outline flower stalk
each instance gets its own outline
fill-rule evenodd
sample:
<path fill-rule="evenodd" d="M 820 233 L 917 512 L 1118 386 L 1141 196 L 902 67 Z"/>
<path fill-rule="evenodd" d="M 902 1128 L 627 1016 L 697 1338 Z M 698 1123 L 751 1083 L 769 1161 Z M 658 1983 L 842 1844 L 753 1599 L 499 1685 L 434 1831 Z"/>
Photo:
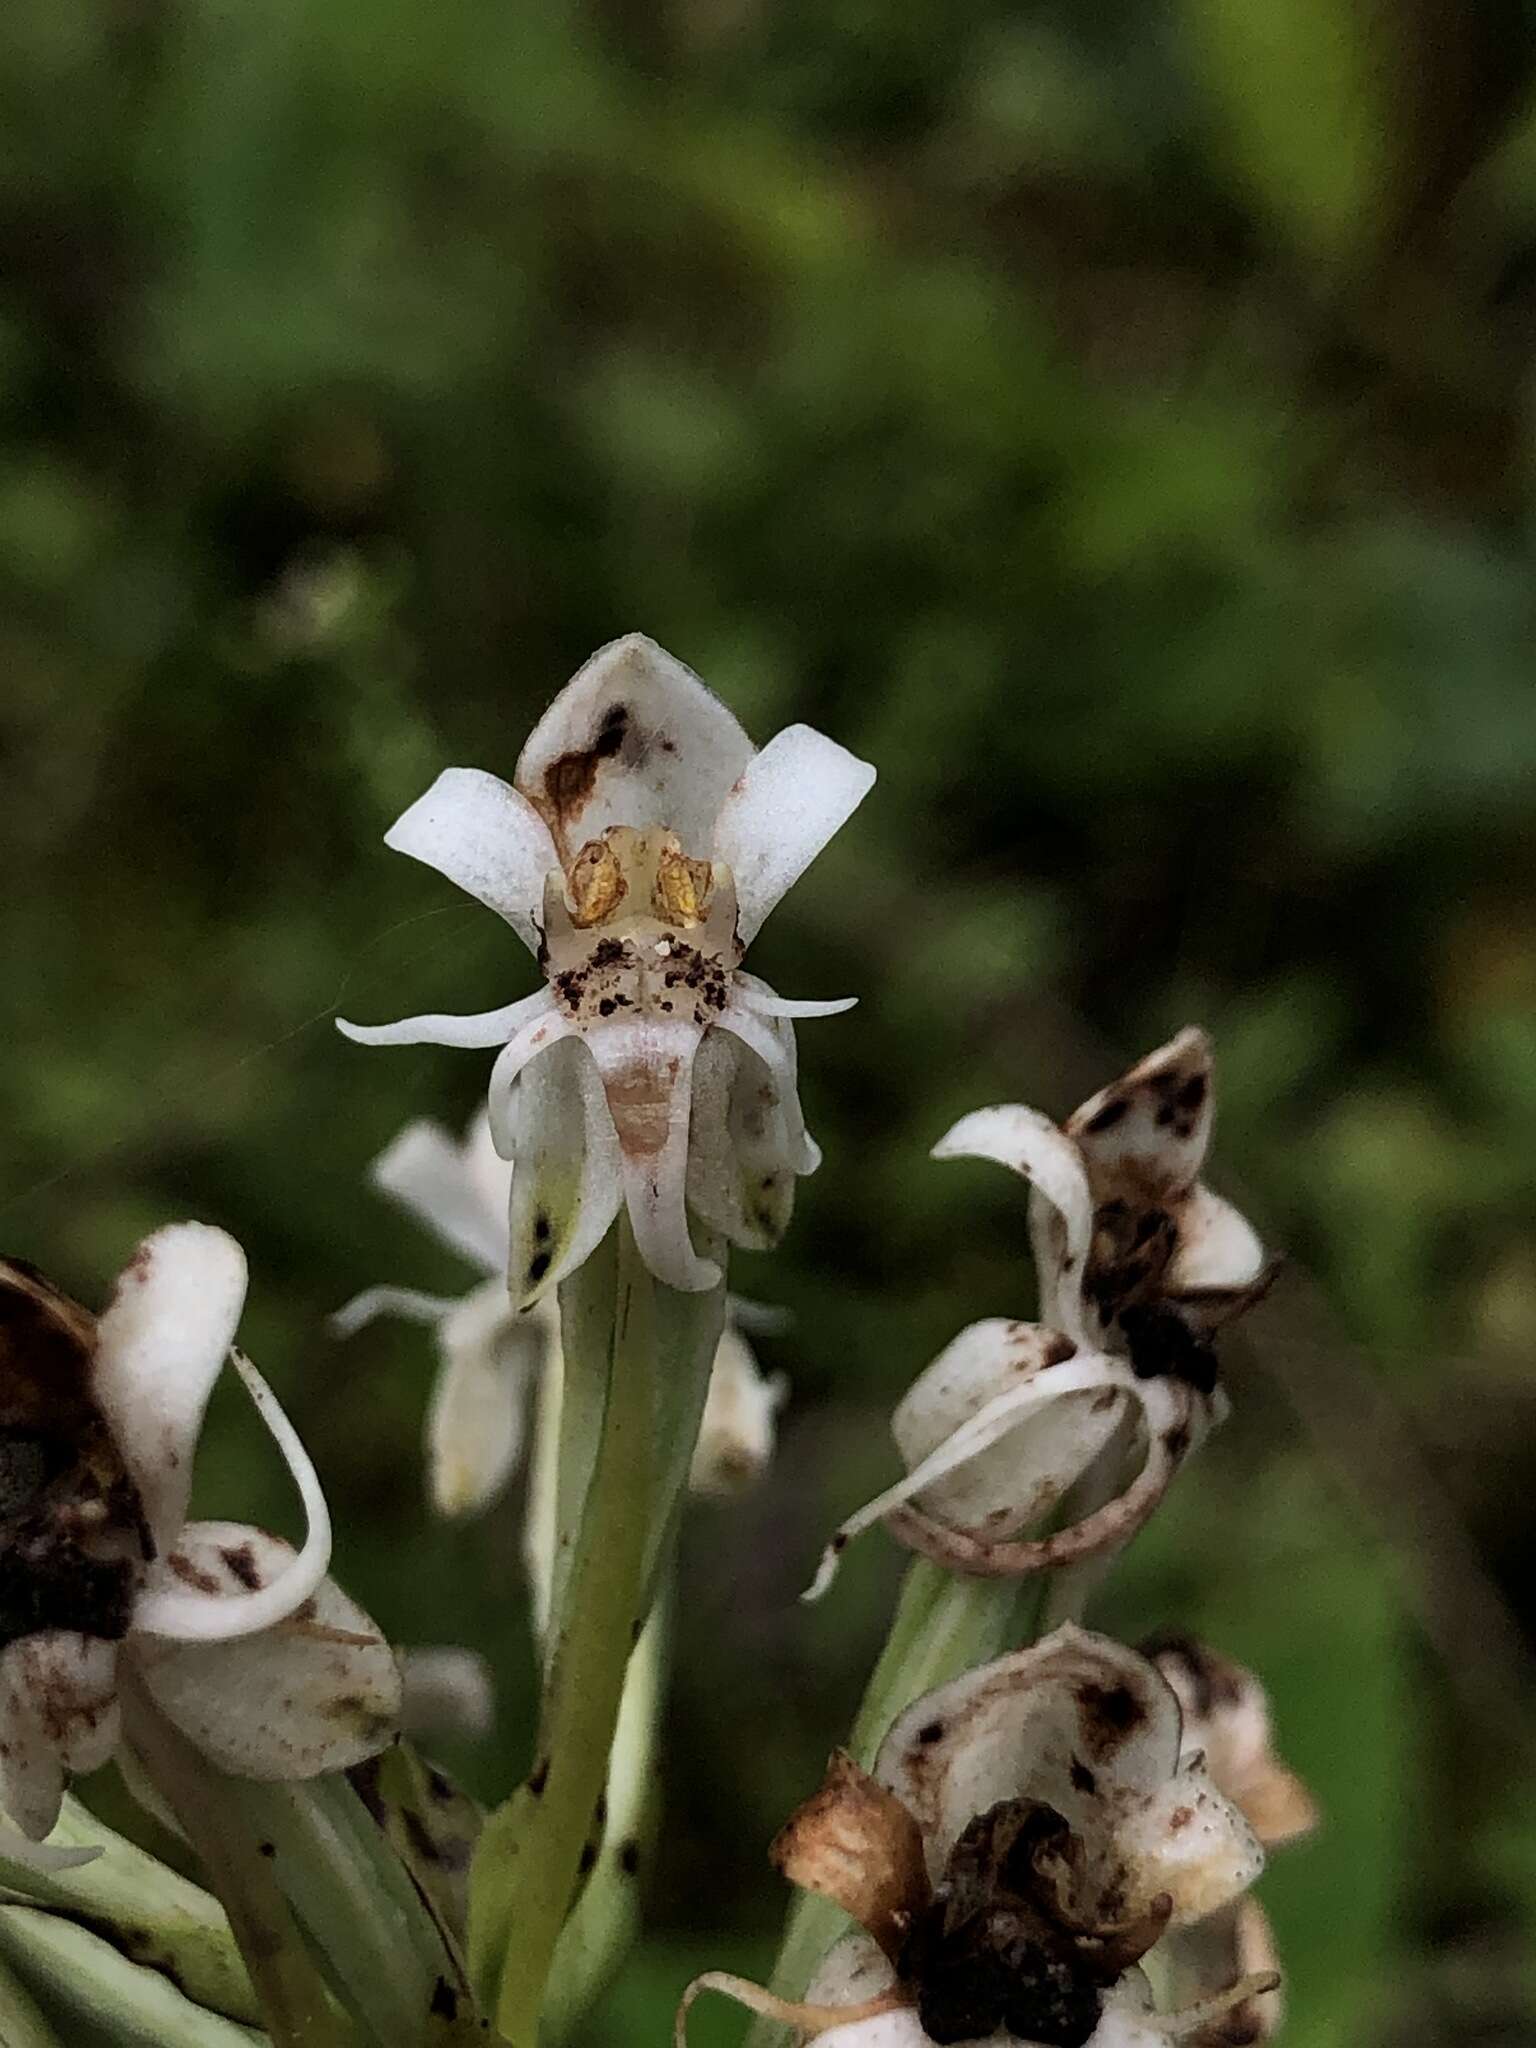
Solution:
<path fill-rule="evenodd" d="M 723 1290 L 713 1290 L 713 1314 L 678 1317 L 648 1269 L 624 1215 L 610 1245 L 577 1272 L 561 1293 L 565 1369 L 558 1462 L 555 1553 L 543 1698 L 533 1766 L 522 1786 L 486 1823 L 472 1870 L 469 1943 L 471 1974 L 485 2009 L 514 2048 L 533 2048 L 559 1935 L 591 1861 L 630 1653 L 645 1622 L 655 1575 L 683 1485 L 723 1311 Z M 678 1354 L 678 1338 L 694 1340 Z"/>

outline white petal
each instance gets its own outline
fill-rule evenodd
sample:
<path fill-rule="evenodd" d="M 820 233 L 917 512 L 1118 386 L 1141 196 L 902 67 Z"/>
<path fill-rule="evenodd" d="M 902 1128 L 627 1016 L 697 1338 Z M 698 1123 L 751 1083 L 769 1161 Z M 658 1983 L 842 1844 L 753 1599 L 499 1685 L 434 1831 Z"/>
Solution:
<path fill-rule="evenodd" d="M 516 785 L 544 817 L 568 858 L 611 826 L 668 827 L 679 835 L 686 851 L 704 854 L 720 803 L 753 754 L 751 743 L 733 716 L 693 672 L 643 635 L 632 633 L 603 647 L 586 662 L 544 714 L 523 749 L 516 769 Z"/>
<path fill-rule="evenodd" d="M 596 1065 L 586 1044 L 572 1036 L 523 1073 L 508 1104 L 505 1136 L 516 1163 L 511 1186 L 507 1274 L 517 1305 L 525 1309 L 545 1298 L 598 1247 L 613 1222 L 623 1198 L 618 1139 Z"/>
<path fill-rule="evenodd" d="M 435 1384 L 427 1422 L 428 1465 L 433 1503 L 439 1513 L 449 1517 L 470 1513 L 487 1505 L 511 1475 L 521 1451 L 529 1384 L 544 1353 L 548 1334 L 541 1322 L 516 1316 L 501 1279 L 492 1279 L 468 1295 L 438 1327 L 443 1362 Z"/>
<path fill-rule="evenodd" d="M 1031 1204 L 1031 1226 L 1040 1278 L 1041 1317 L 1080 1343 L 1086 1341 L 1081 1304 L 1082 1277 L 1092 1236 L 1093 1208 L 1088 1182 L 1077 1146 L 1047 1116 L 1021 1105 L 1000 1105 L 973 1112 L 960 1119 L 932 1148 L 933 1158 L 981 1157 L 996 1161 L 1027 1179 L 1049 1207 L 1053 1229 L 1043 1228 Z"/>
<path fill-rule="evenodd" d="M 402 1692 L 395 1658 L 369 1617 L 323 1576 L 301 1611 L 261 1633 L 229 1640 L 179 1644 L 135 1636 L 131 1651 L 146 1686 L 161 1711 L 223 1771 L 262 1780 L 297 1779 L 348 1768 L 383 1748 L 398 1731 Z M 179 1550 L 190 1572 L 204 1583 L 200 1596 L 209 1608 L 232 1607 L 292 1582 L 299 1565 L 291 1546 L 266 1533 L 239 1523 L 211 1522 L 188 1525 Z"/>
<path fill-rule="evenodd" d="M 1224 1290 L 1247 1287 L 1257 1280 L 1265 1265 L 1265 1253 L 1255 1230 L 1234 1206 L 1197 1183 L 1177 1209 L 1178 1241 L 1165 1276 L 1165 1291 L 1174 1295 L 1210 1289 Z"/>
<path fill-rule="evenodd" d="M 1167 1203 L 1186 1193 L 1196 1178 L 1208 1146 L 1212 1117 L 1212 1048 L 1206 1033 L 1190 1026 L 1135 1065 L 1126 1074 L 1081 1105 L 1066 1122 L 1065 1129 L 1081 1148 L 1097 1204 L 1116 1196 Z"/>
<path fill-rule="evenodd" d="M 164 1227 L 142 1242 L 118 1280 L 113 1299 L 99 1321 L 93 1384 L 96 1398 L 140 1495 L 151 1531 L 161 1548 L 175 1540 L 190 1493 L 193 1456 L 210 1393 L 234 1338 L 245 1297 L 248 1270 L 242 1249 L 225 1231 L 191 1222 Z"/>
<path fill-rule="evenodd" d="M 796 1020 L 815 1019 L 844 1013 L 857 1005 L 857 997 L 822 1000 L 796 1000 L 783 998 L 759 984 L 741 989 L 739 999 L 748 1008 L 764 1015 Z"/>
<path fill-rule="evenodd" d="M 1116 1828 L 1115 1841 L 1132 1874 L 1132 1895 L 1147 1898 L 1163 1892 L 1173 1899 L 1175 1927 L 1195 1923 L 1234 1900 L 1254 1882 L 1264 1865 L 1263 1849 L 1238 1808 L 1214 1788 L 1203 1765 L 1192 1761 L 1142 1801 L 1128 1806 Z"/>
<path fill-rule="evenodd" d="M 923 1510 L 958 1528 L 999 1538 L 1031 1526 L 1051 1510 L 1107 1443 L 1133 1399 L 1114 1379 L 1094 1388 L 1061 1395 L 1044 1407 L 1028 1411 L 1006 1434 L 917 1497 Z M 951 1342 L 915 1381 L 892 1415 L 892 1431 L 909 1470 L 940 1449 L 953 1432 L 1010 1389 L 1029 1384 L 1049 1386 L 1051 1376 L 1072 1353 L 1069 1340 L 1038 1325 L 993 1319 L 972 1325 Z"/>
<path fill-rule="evenodd" d="M 1167 1378 L 1139 1379 L 1122 1368 L 1121 1387 L 1140 1404 L 1143 1464 L 1112 1498 L 1077 1522 L 1035 1538 L 990 1537 L 955 1528 L 911 1505 L 896 1506 L 886 1518 L 889 1535 L 948 1569 L 978 1576 L 1022 1576 L 1118 1551 L 1143 1527 L 1162 1499 L 1183 1462 L 1224 1413 L 1219 1394 L 1213 1399 L 1198 1395 L 1184 1383 Z M 930 1463 L 942 1463 L 946 1452 L 942 1449 Z M 1000 1397 L 997 1407 L 1006 1408 L 1008 1397 Z"/>
<path fill-rule="evenodd" d="M 713 855 L 731 868 L 737 890 L 738 932 L 743 946 L 748 945 L 771 911 L 858 806 L 877 778 L 875 768 L 807 725 L 786 727 L 751 761 L 729 791 L 715 821 Z"/>
<path fill-rule="evenodd" d="M 841 1553 L 855 1537 L 915 1499 L 930 1493 L 1041 1411 L 1058 1403 L 1064 1396 L 1085 1393 L 1095 1398 L 1106 1392 L 1136 1393 L 1140 1385 L 1121 1363 L 1100 1353 L 1073 1356 L 1037 1376 L 1024 1378 L 994 1396 L 959 1425 L 903 1477 L 843 1521 L 825 1550 L 811 1585 L 801 1597 L 809 1603 L 820 1599 L 831 1585 Z"/>
<path fill-rule="evenodd" d="M 429 1325 L 436 1325 L 457 1306 L 460 1298 L 431 1295 L 415 1290 L 380 1285 L 360 1292 L 327 1318 L 327 1325 L 334 1336 L 343 1339 L 350 1337 L 382 1315 Z"/>
<path fill-rule="evenodd" d="M 728 1322 L 719 1342 L 712 1369 L 702 1422 L 691 1462 L 689 1484 L 694 1496 L 728 1498 L 741 1494 L 761 1476 L 771 1460 L 775 1444 L 777 1412 L 787 1394 L 787 1385 L 782 1376 L 764 1377 L 754 1354 L 741 1333 Z"/>
<path fill-rule="evenodd" d="M 729 1031 L 708 1031 L 695 1061 L 693 1110 L 690 1137 L 687 1195 L 690 1206 L 714 1230 L 743 1249 L 770 1249 L 782 1239 L 792 1216 L 795 1178 L 804 1158 L 803 1139 L 791 1141 L 791 1121 L 798 1130 L 800 1118 L 787 1115 L 778 1083 L 759 1057 Z"/>
<path fill-rule="evenodd" d="M 768 992 L 765 985 L 753 977 L 737 972 L 732 999 L 717 1021 L 719 1027 L 738 1037 L 767 1066 L 777 1092 L 782 1115 L 786 1153 L 797 1175 L 815 1172 L 821 1156 L 806 1132 L 798 1092 L 796 1040 L 792 1023 L 781 1018 L 760 1016 L 743 1007 L 743 1000 L 750 994 Z"/>
<path fill-rule="evenodd" d="M 1067 1624 L 1031 1648 L 1006 1656 L 922 1697 L 897 1718 L 881 1748 L 874 1773 L 909 1806 L 921 1826 L 931 1874 L 937 1880 L 952 1846 L 970 1820 L 1003 1799 L 1033 1798 L 1053 1806 L 1092 1846 L 1103 1833 L 1105 1811 L 1126 1796 L 1156 1793 L 1176 1772 L 1180 1714 L 1173 1694 L 1151 1664 L 1123 1645 Z"/>
<path fill-rule="evenodd" d="M 430 789 L 401 815 L 385 836 L 385 845 L 431 866 L 504 918 L 533 952 L 539 945 L 536 915 L 541 905 L 545 876 L 560 863 L 544 821 L 517 791 L 495 776 L 477 769 L 444 769 Z"/>
<path fill-rule="evenodd" d="M 118 1728 L 116 1685 L 118 1644 L 66 1630 L 45 1630 L 11 1641 L 0 1654 L 0 1790 L 5 1808 L 25 1836 L 41 1842 L 58 1820 L 66 1772 L 99 1769 L 116 1747 Z"/>
<path fill-rule="evenodd" d="M 35 1842 L 0 1825 L 0 1879 L 14 1889 L 22 1888 L 15 1885 L 4 1866 L 14 1866 L 22 1872 L 49 1874 L 80 1867 L 97 1860 L 104 1852 L 104 1846 L 70 1848 Z"/>
<path fill-rule="evenodd" d="M 443 1241 L 488 1274 L 501 1270 L 505 1260 L 506 1206 L 511 1169 L 493 1153 L 485 1118 L 477 1118 L 462 1146 L 439 1125 L 423 1118 L 406 1125 L 372 1164 L 369 1174 L 375 1185 Z M 493 1186 L 483 1187 L 482 1147 L 495 1164 Z"/>
<path fill-rule="evenodd" d="M 179 1549 L 170 1551 L 152 1566 L 134 1611 L 133 1631 L 189 1642 L 225 1641 L 263 1631 L 286 1617 L 313 1595 L 326 1572 L 331 1550 L 331 1520 L 315 1468 L 273 1393 L 247 1358 L 237 1351 L 232 1357 L 252 1399 L 287 1462 L 303 1502 L 307 1522 L 305 1543 L 276 1579 L 264 1580 L 261 1588 L 210 1599 L 209 1591 L 178 1565 Z"/>
<path fill-rule="evenodd" d="M 552 997 L 547 1005 L 535 1013 L 504 1046 L 493 1067 L 488 1087 L 487 1104 L 490 1128 L 501 1156 L 511 1158 L 512 1103 L 514 1086 L 527 1064 L 574 1034 L 575 1027 L 554 1009 Z"/>
<path fill-rule="evenodd" d="M 383 1025 L 364 1026 L 337 1017 L 337 1029 L 351 1041 L 368 1046 L 401 1046 L 428 1044 L 464 1049 L 483 1049 L 504 1045 L 531 1019 L 553 1008 L 553 998 L 545 987 L 532 994 L 493 1011 L 471 1015 L 426 1014 Z"/>
<path fill-rule="evenodd" d="M 627 1210 L 637 1247 L 648 1268 L 663 1284 L 683 1292 L 704 1292 L 720 1282 L 719 1267 L 695 1254 L 689 1233 L 685 1197 L 692 1096 L 692 1067 L 702 1033 L 693 1024 L 640 1018 L 591 1026 L 584 1035 L 600 1073 L 617 1137 Z"/>

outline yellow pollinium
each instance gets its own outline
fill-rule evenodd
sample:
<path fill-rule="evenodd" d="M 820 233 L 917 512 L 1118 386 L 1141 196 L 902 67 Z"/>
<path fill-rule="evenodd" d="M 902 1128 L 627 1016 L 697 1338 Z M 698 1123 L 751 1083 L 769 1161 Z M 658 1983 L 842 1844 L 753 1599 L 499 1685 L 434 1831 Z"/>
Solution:
<path fill-rule="evenodd" d="M 676 835 L 670 831 L 640 832 L 628 827 L 611 827 L 600 837 L 584 844 L 570 868 L 567 883 L 572 924 L 584 930 L 609 922 L 627 897 L 631 902 L 631 916 L 644 904 L 652 916 L 674 929 L 691 930 L 706 921 L 713 892 L 712 863 L 686 856 Z"/>

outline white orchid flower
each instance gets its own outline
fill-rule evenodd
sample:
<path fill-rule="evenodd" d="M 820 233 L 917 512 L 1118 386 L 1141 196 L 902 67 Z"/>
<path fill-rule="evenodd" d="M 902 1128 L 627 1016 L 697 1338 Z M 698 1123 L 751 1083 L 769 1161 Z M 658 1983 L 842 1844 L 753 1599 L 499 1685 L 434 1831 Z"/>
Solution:
<path fill-rule="evenodd" d="M 126 1663 L 160 1710 L 224 1771 L 254 1778 L 293 1779 L 350 1766 L 386 1743 L 399 1719 L 399 1679 L 391 1652 L 367 1617 L 326 1578 L 332 1531 L 318 1475 L 258 1371 L 232 1346 L 246 1291 L 246 1259 L 233 1239 L 213 1227 L 186 1222 L 159 1230 L 137 1247 L 104 1314 L 96 1320 L 28 1266 L 0 1264 L 0 1797 L 28 1844 L 41 1845 L 57 1819 L 67 1774 L 99 1768 L 119 1745 L 118 1687 Z M 226 1358 L 231 1359 L 291 1471 L 306 1513 L 307 1533 L 300 1550 L 243 1523 L 187 1521 L 194 1457 L 208 1398 Z M 29 1860 L 53 1868 L 91 1853 L 32 1846 Z M 5 1855 L 27 1857 L 27 1846 L 6 1837 Z"/>
<path fill-rule="evenodd" d="M 1148 1519 L 1184 1460 L 1225 1412 L 1212 1341 L 1216 1330 L 1262 1294 L 1270 1276 L 1257 1236 L 1237 1211 L 1198 1182 L 1212 1127 L 1212 1060 L 1206 1034 L 1189 1028 L 1080 1107 L 1062 1126 L 1020 1104 L 981 1109 L 960 1120 L 934 1147 L 935 1158 L 985 1157 L 1007 1165 L 1031 1182 L 1030 1229 L 1039 1275 L 1041 1323 L 987 1320 L 965 1329 L 915 1382 L 893 1414 L 893 1431 L 907 1474 L 841 1525 L 807 1596 L 822 1594 L 849 1539 L 882 1519 L 897 1539 L 955 1569 L 982 1575 L 1013 1575 L 1058 1566 L 1120 1546 Z M 1140 1454 L 1133 1475 L 1113 1498 L 1074 1524 L 1041 1538 L 1020 1535 L 1050 1513 L 1120 1432 L 1133 1433 Z"/>
<path fill-rule="evenodd" d="M 864 1930 L 834 1947 L 799 2005 L 784 2004 L 738 1979 L 712 1974 L 691 1985 L 678 2021 L 700 1989 L 720 1989 L 833 2048 L 914 2048 L 977 2040 L 1071 2048 L 1150 2048 L 1197 2032 L 1270 1983 L 1269 1976 L 1230 1985 L 1191 2011 L 1157 2012 L 1142 1964 L 1172 1931 L 1199 1923 L 1240 1897 L 1262 1868 L 1262 1850 L 1239 1810 L 1214 1787 L 1201 1761 L 1181 1754 L 1179 1703 L 1154 1666 L 1127 1647 L 1067 1625 L 1036 1646 L 999 1659 L 919 1699 L 893 1725 L 870 1773 L 835 1755 L 822 1788 L 791 1818 L 769 1854 L 790 1881 L 833 1900 Z"/>
<path fill-rule="evenodd" d="M 740 968 L 742 954 L 772 909 L 869 791 L 875 771 L 808 726 L 790 726 L 758 753 L 732 715 L 692 672 L 642 635 L 628 635 L 597 652 L 553 702 L 522 750 L 512 786 L 481 770 L 448 769 L 386 834 L 386 845 L 431 865 L 503 917 L 540 961 L 547 983 L 535 994 L 478 1017 L 422 1016 L 384 1027 L 339 1026 L 359 1043 L 498 1047 L 488 1101 L 498 1151 L 521 1162 L 511 1217 L 512 1289 L 520 1307 L 532 1304 L 592 1253 L 625 1203 L 638 1247 L 658 1280 L 688 1292 L 713 1287 L 720 1271 L 692 1246 L 688 1210 L 710 1231 L 753 1249 L 777 1241 L 788 1221 L 794 1179 L 819 1163 L 799 1109 L 792 1018 L 834 1014 L 852 1001 L 787 1002 Z"/>
<path fill-rule="evenodd" d="M 1204 1644 L 1184 1636 L 1168 1636 L 1143 1646 L 1181 1702 L 1183 1755 L 1202 1754 L 1212 1781 L 1242 1812 L 1266 1852 L 1311 1833 L 1318 1821 L 1316 1802 L 1302 1780 L 1282 1762 L 1275 1751 L 1268 1698 L 1255 1674 Z M 1278 1953 L 1268 1918 L 1257 1899 L 1246 1897 L 1232 1902 L 1197 1925 L 1170 1935 L 1160 1951 L 1161 1979 L 1173 1996 L 1197 1995 L 1240 1974 L 1274 1970 Z M 1243 2048 L 1274 2038 L 1284 2015 L 1279 1987 L 1252 1996 L 1212 2024 L 1197 2048 Z"/>
<path fill-rule="evenodd" d="M 434 1329 L 441 1362 L 426 1421 L 429 1491 L 437 1512 L 452 1517 L 484 1509 L 516 1471 L 523 1452 L 529 1403 L 536 1383 L 561 1371 L 558 1313 L 550 1296 L 518 1312 L 506 1287 L 513 1165 L 497 1155 L 486 1112 L 474 1117 L 462 1140 L 426 1119 L 408 1124 L 371 1165 L 373 1183 L 487 1278 L 462 1296 L 442 1297 L 394 1287 L 373 1288 L 356 1296 L 331 1318 L 334 1332 L 347 1337 L 382 1313 L 424 1322 Z M 761 1314 L 754 1305 L 731 1302 L 714 1363 L 690 1478 L 694 1493 L 716 1497 L 738 1493 L 760 1476 L 773 1456 L 776 1413 L 786 1393 L 782 1377 L 764 1377 L 735 1320 Z"/>

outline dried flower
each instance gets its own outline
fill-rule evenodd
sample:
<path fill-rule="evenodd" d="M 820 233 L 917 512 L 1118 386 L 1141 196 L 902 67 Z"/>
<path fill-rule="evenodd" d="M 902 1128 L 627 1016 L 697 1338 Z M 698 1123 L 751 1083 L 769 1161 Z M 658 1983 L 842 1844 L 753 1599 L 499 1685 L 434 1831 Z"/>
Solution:
<path fill-rule="evenodd" d="M 382 1313 L 428 1323 L 434 1330 L 442 1360 L 427 1417 L 427 1459 L 431 1497 L 438 1512 L 452 1517 L 488 1506 L 516 1470 L 524 1447 L 529 1399 L 539 1379 L 561 1371 L 558 1318 L 552 1298 L 518 1312 L 507 1293 L 508 1214 L 515 1169 L 498 1155 L 491 1141 L 487 1114 L 480 1112 L 458 1142 L 440 1126 L 424 1120 L 405 1126 L 369 1169 L 373 1183 L 488 1277 L 462 1297 L 441 1297 L 393 1287 L 367 1289 L 336 1312 L 331 1328 L 347 1337 Z M 717 1350 L 691 1475 L 694 1492 L 715 1497 L 739 1492 L 761 1474 L 773 1455 L 775 1415 L 786 1391 L 781 1377 L 765 1378 L 740 1332 L 729 1320 Z M 727 1313 L 755 1314 L 752 1305 L 731 1303 Z"/>
<path fill-rule="evenodd" d="M 187 1222 L 159 1230 L 137 1248 L 99 1321 L 23 1264 L 0 1265 L 0 1351 L 3 1446 L 0 1548 L 0 1787 L 7 1812 L 32 1842 L 41 1842 L 56 1821 L 67 1773 L 98 1768 L 118 1747 L 120 1660 L 126 1657 L 157 1706 L 221 1768 L 241 1776 L 290 1779 L 348 1766 L 380 1747 L 394 1732 L 400 1696 L 394 1659 L 371 1621 L 326 1578 L 331 1522 L 314 1468 L 267 1385 L 232 1344 L 247 1288 L 244 1253 L 223 1231 Z M 186 1521 L 193 1461 L 207 1400 L 229 1356 L 289 1466 L 304 1504 L 309 1532 L 300 1550 L 242 1523 Z"/>
<path fill-rule="evenodd" d="M 1262 1851 L 1238 1809 L 1215 1789 L 1199 1759 L 1181 1756 L 1179 1704 L 1156 1670 L 1133 1650 L 1069 1625 L 1034 1647 L 1000 1659 L 919 1699 L 893 1725 L 870 1775 L 844 1756 L 834 1757 L 826 1782 L 779 1834 L 770 1855 L 790 1881 L 831 1898 L 865 1929 L 834 1948 L 800 2006 L 777 2013 L 840 2048 L 912 2048 L 997 2037 L 1057 2048 L 1139 2048 L 1193 2032 L 1271 1980 L 1232 1985 L 1194 2012 L 1157 2013 L 1141 1963 L 1172 1930 L 1198 1923 L 1240 1897 L 1262 1866 Z M 692 1989 L 721 1988 L 770 2011 L 753 1987 L 711 1977 Z"/>
<path fill-rule="evenodd" d="M 992 1107 L 965 1116 L 934 1148 L 935 1158 L 984 1157 L 1002 1162 L 1031 1181 L 1030 1229 L 1039 1275 L 1041 1323 L 987 1320 L 964 1330 L 915 1382 L 892 1417 L 907 1476 L 842 1523 L 808 1596 L 825 1591 L 845 1543 L 880 1519 L 904 1543 L 962 1572 L 1007 1575 L 1056 1566 L 1124 1544 L 1151 1514 L 1182 1463 L 1226 1409 L 1216 1378 L 1215 1333 L 1262 1294 L 1270 1277 L 1258 1239 L 1237 1211 L 1198 1182 L 1212 1123 L 1211 1049 L 1204 1033 L 1187 1029 L 1074 1112 L 1063 1128 L 1023 1105 Z M 1105 1505 L 1047 1538 L 1019 1536 L 1057 1506 L 1077 1479 L 1133 1429 L 1142 1448 L 1135 1474 Z"/>
<path fill-rule="evenodd" d="M 1317 1806 L 1306 1786 L 1275 1754 L 1267 1695 L 1254 1673 L 1190 1637 L 1167 1635 L 1143 1646 L 1179 1699 L 1183 1717 L 1182 1752 L 1202 1755 L 1214 1785 L 1241 1810 L 1266 1852 L 1310 1833 L 1317 1823 Z M 1174 1996 L 1194 1996 L 1237 1975 L 1274 1969 L 1277 1951 L 1267 1914 L 1256 1899 L 1244 1896 L 1197 1925 L 1170 1936 L 1161 1953 L 1164 1981 Z M 1241 2048 L 1273 2038 L 1284 2015 L 1279 1987 L 1254 1995 L 1216 2019 L 1198 2038 L 1195 2048 Z"/>
<path fill-rule="evenodd" d="M 792 1018 L 833 1014 L 849 1002 L 786 1002 L 739 966 L 742 954 L 770 911 L 864 797 L 875 771 L 807 726 L 788 727 L 758 754 L 732 715 L 691 672 L 642 635 L 628 635 L 597 652 L 553 703 L 523 748 L 512 787 L 482 770 L 450 769 L 392 826 L 385 843 L 436 868 L 507 920 L 545 969 L 545 988 L 481 1017 L 424 1016 L 381 1027 L 340 1026 L 361 1043 L 499 1047 L 488 1097 L 497 1150 L 520 1161 L 510 1221 L 513 1294 L 526 1308 L 591 1254 L 625 1203 L 640 1251 L 659 1281 L 692 1292 L 715 1285 L 720 1270 L 692 1246 L 688 1210 L 709 1230 L 748 1248 L 776 1242 L 788 1222 L 794 1179 L 819 1163 L 799 1109 Z"/>

